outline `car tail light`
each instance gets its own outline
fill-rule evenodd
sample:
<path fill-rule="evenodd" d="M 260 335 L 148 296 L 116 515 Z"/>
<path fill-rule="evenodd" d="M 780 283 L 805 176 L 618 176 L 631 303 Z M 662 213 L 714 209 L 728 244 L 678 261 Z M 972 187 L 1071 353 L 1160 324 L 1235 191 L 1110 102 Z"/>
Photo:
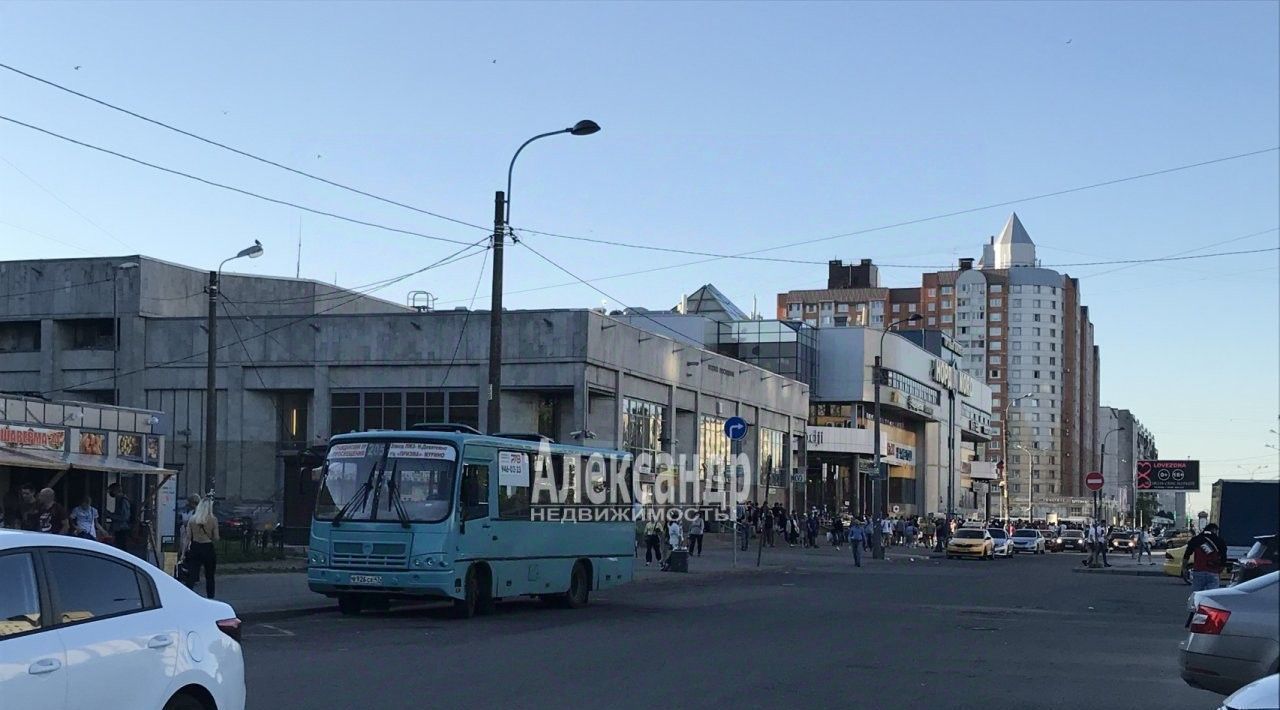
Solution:
<path fill-rule="evenodd" d="M 231 618 L 227 619 L 219 620 L 215 623 L 219 629 L 228 636 L 237 642 L 241 642 L 241 633 L 242 621 L 237 618 Z"/>
<path fill-rule="evenodd" d="M 1188 629 L 1193 633 L 1197 633 L 1215 635 L 1220 634 L 1230 615 L 1230 611 L 1201 604 L 1196 607 Z"/>

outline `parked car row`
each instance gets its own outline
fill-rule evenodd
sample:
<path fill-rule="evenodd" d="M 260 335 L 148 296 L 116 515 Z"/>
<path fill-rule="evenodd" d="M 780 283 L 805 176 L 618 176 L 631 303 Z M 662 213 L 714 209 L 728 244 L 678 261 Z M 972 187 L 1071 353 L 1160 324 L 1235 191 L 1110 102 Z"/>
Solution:
<path fill-rule="evenodd" d="M 1016 530 L 1011 536 L 1002 528 L 961 527 L 949 540 L 946 547 L 946 557 L 950 559 L 970 557 L 987 560 L 999 557 L 1010 558 L 1019 553 L 1044 554 L 1048 551 L 1049 540 L 1047 532 L 1029 528 Z"/>

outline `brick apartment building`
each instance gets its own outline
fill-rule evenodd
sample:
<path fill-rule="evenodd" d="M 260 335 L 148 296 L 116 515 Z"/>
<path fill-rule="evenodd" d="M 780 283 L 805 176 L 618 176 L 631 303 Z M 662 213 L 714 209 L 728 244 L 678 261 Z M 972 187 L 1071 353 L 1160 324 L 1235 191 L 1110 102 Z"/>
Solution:
<path fill-rule="evenodd" d="M 940 330 L 951 335 L 964 359 L 956 365 L 991 387 L 994 439 L 987 448 L 988 460 L 1005 462 L 1011 515 L 1043 517 L 1049 512 L 1072 516 L 1086 512 L 1083 476 L 1096 468 L 1100 362 L 1088 309 L 1081 302 L 1078 279 L 1039 266 L 1035 246 L 1016 214 L 1011 215 L 1000 233 L 984 245 L 982 259 L 961 258 L 956 269 L 922 274 L 920 288 L 881 288 L 877 268 L 868 258 L 849 266 L 840 261 L 830 261 L 827 289 L 791 291 L 777 295 L 778 318 L 803 321 L 815 327 L 865 326 Z M 893 325 L 918 312 L 924 319 L 918 323 Z"/>

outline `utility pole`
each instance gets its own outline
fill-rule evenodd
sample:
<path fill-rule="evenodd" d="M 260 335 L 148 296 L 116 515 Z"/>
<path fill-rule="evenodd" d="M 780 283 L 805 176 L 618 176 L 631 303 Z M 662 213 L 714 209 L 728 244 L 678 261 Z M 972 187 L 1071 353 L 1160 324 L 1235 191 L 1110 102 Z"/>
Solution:
<path fill-rule="evenodd" d="M 205 425 L 204 448 L 205 458 L 203 486 L 199 493 L 201 497 L 215 486 L 217 423 L 216 382 L 217 354 L 217 316 L 216 311 L 218 299 L 219 279 L 219 271 L 210 271 L 207 289 L 208 295 L 208 309 L 206 327 L 208 339 L 206 360 L 207 362 L 205 404 Z"/>
<path fill-rule="evenodd" d="M 874 387 L 874 412 L 875 416 L 873 440 L 874 462 L 874 470 L 872 480 L 872 547 L 873 559 L 883 559 L 885 555 L 880 523 L 879 519 L 881 507 L 880 496 L 881 492 L 880 479 L 882 471 L 881 452 L 881 382 L 883 378 L 882 358 L 878 354 L 874 361 L 873 373 Z"/>
<path fill-rule="evenodd" d="M 501 402 L 500 397 L 501 377 L 502 324 L 503 263 L 504 239 L 506 228 L 505 214 L 506 198 L 504 191 L 497 191 L 495 195 L 494 210 L 494 232 L 492 242 L 492 261 L 493 265 L 491 299 L 489 355 L 488 370 L 488 389 L 487 428 L 489 434 L 501 432 Z"/>
<path fill-rule="evenodd" d="M 956 384 L 954 380 L 958 380 L 960 373 L 954 361 L 951 363 L 953 381 L 948 386 L 949 407 L 948 434 L 948 486 L 947 517 L 949 521 L 954 515 L 954 495 L 955 477 L 954 473 L 955 455 L 955 442 L 954 438 L 955 430 L 954 420 L 955 414 Z"/>
<path fill-rule="evenodd" d="M 246 257 L 253 259 L 260 257 L 264 251 L 260 241 L 255 239 L 254 244 L 239 251 L 236 255 L 223 260 L 217 270 L 210 271 L 207 289 L 209 298 L 206 327 L 208 338 L 206 358 L 207 363 L 206 384 L 205 435 L 203 443 L 205 450 L 204 486 L 201 495 L 212 491 L 216 483 L 217 404 L 216 399 L 216 375 L 218 347 L 216 330 L 217 324 L 217 307 L 220 294 L 220 273 L 225 264 L 233 260 Z"/>

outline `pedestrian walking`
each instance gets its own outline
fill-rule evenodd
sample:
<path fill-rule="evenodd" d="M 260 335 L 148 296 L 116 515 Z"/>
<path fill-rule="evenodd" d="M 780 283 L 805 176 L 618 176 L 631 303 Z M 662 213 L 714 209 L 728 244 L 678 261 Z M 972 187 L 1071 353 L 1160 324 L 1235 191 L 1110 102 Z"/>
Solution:
<path fill-rule="evenodd" d="M 1215 523 L 1208 523 L 1203 531 L 1191 538 L 1186 547 L 1183 558 L 1184 569 L 1190 563 L 1192 592 L 1216 589 L 1220 586 L 1220 573 L 1224 566 L 1227 544 L 1218 533 L 1220 527 Z"/>
<path fill-rule="evenodd" d="M 690 524 L 689 535 L 689 550 L 691 555 L 702 556 L 703 536 L 705 532 L 705 519 L 700 511 L 694 514 L 694 517 Z"/>
<path fill-rule="evenodd" d="M 1104 526 L 1099 526 L 1100 532 L 1098 536 L 1102 562 L 1105 567 L 1110 567 L 1108 556 L 1109 532 L 1111 528 Z"/>
<path fill-rule="evenodd" d="M 841 543 L 844 533 L 843 521 L 840 515 L 833 516 L 831 527 L 832 543 L 834 548 L 838 551 L 841 549 Z"/>
<path fill-rule="evenodd" d="M 86 492 L 82 497 L 79 505 L 71 511 L 72 531 L 73 536 L 94 540 L 107 536 L 105 529 L 99 523 L 99 512 L 92 504 L 92 497 Z"/>
<path fill-rule="evenodd" d="M 880 526 L 882 538 L 882 546 L 888 546 L 892 544 L 892 540 L 894 528 L 894 521 L 890 518 L 886 517 L 880 521 Z"/>
<path fill-rule="evenodd" d="M 811 511 L 807 517 L 805 522 L 806 530 L 806 543 L 805 547 L 810 548 L 817 548 L 818 522 L 818 517 L 815 511 Z"/>
<path fill-rule="evenodd" d="M 1142 556 L 1144 552 L 1147 556 L 1149 565 L 1155 565 L 1151 552 L 1151 547 L 1152 537 L 1146 529 L 1138 531 L 1136 545 L 1137 552 L 1136 556 L 1137 564 L 1141 565 Z"/>
<path fill-rule="evenodd" d="M 660 539 L 661 529 L 659 520 L 651 520 L 646 523 L 644 531 L 645 549 L 645 565 L 649 567 L 654 560 L 661 564 L 663 556 Z"/>
<path fill-rule="evenodd" d="M 856 567 L 861 567 L 862 553 L 867 537 L 867 532 L 865 521 L 858 519 L 854 519 L 851 524 L 848 533 L 849 544 L 853 555 Z"/>
<path fill-rule="evenodd" d="M 215 588 L 216 553 L 213 543 L 220 539 L 218 522 L 213 512 L 213 499 L 207 496 L 200 503 L 188 523 L 188 534 L 191 541 L 187 556 L 188 569 L 204 570 L 206 598 L 215 598 Z M 198 570 L 189 582 L 193 584 L 200 577 Z"/>
<path fill-rule="evenodd" d="M 762 511 L 762 529 L 764 537 L 762 544 L 772 547 L 774 546 L 774 513 L 772 508 L 765 506 Z"/>
<path fill-rule="evenodd" d="M 117 548 L 127 551 L 132 534 L 135 520 L 135 511 L 133 503 L 122 491 L 119 483 L 113 483 L 108 486 L 108 496 L 114 500 L 114 509 L 105 516 L 113 539 L 113 543 Z M 210 508 L 213 503 L 210 499 Z"/>

